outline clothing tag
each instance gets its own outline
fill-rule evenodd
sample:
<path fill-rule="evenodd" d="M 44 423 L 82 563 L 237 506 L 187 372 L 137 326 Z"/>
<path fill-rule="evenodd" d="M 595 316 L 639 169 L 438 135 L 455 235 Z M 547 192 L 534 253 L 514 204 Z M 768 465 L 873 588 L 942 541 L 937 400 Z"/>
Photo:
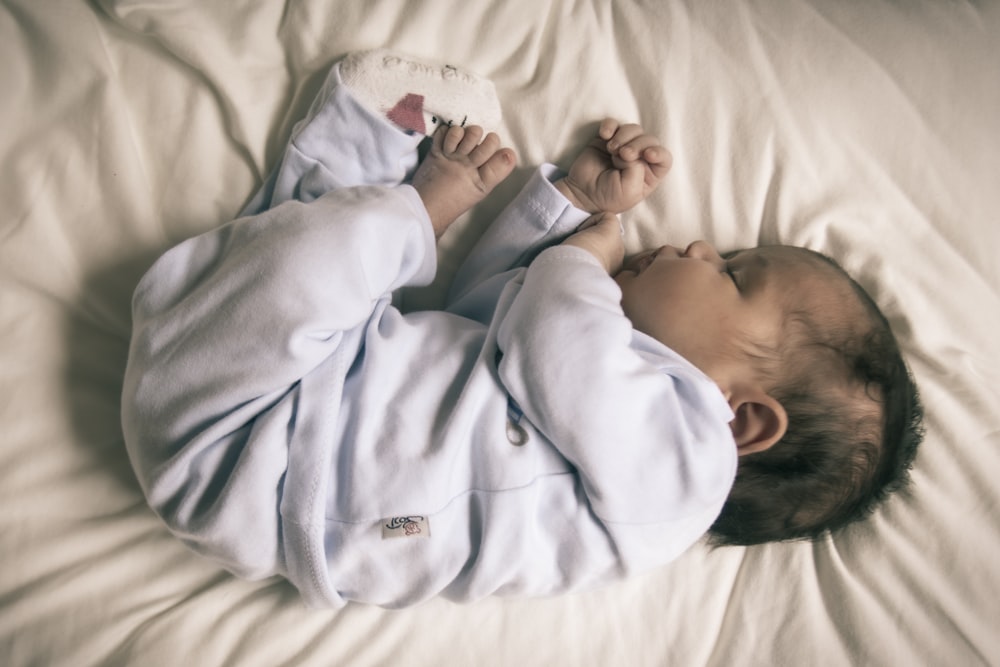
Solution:
<path fill-rule="evenodd" d="M 423 516 L 399 516 L 385 519 L 382 523 L 382 538 L 385 539 L 399 537 L 430 537 L 430 528 L 428 519 Z"/>

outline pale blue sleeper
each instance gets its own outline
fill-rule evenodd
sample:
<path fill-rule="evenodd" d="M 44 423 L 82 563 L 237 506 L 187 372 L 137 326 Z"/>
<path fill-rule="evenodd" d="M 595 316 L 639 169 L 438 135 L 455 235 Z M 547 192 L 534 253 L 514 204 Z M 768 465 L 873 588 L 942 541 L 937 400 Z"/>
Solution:
<path fill-rule="evenodd" d="M 439 595 L 464 602 L 490 595 L 547 595 L 591 587 L 671 561 L 702 536 L 721 509 L 735 477 L 736 449 L 728 424 L 733 414 L 716 384 L 669 348 L 633 329 L 619 306 L 619 288 L 585 250 L 556 245 L 588 215 L 571 207 L 550 183 L 556 168 L 542 167 L 489 229 L 458 273 L 447 311 L 403 313 L 390 303 L 394 289 L 429 283 L 436 271 L 436 245 L 429 219 L 416 191 L 403 182 L 416 166 L 417 140 L 356 103 L 335 67 L 308 117 L 296 127 L 282 163 L 239 219 L 172 248 L 145 275 L 134 294 L 134 328 L 123 394 L 123 424 L 128 452 L 149 502 L 179 539 L 243 577 L 285 576 L 312 606 L 339 606 L 353 600 L 396 608 Z"/>

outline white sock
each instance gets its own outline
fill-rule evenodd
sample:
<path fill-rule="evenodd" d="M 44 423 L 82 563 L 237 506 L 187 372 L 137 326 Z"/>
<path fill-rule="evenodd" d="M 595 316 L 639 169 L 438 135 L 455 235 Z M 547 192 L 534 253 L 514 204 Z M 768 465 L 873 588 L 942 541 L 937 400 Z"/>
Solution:
<path fill-rule="evenodd" d="M 407 132 L 431 135 L 438 124 L 480 125 L 487 131 L 498 129 L 501 118 L 501 109 L 492 81 L 449 65 L 432 65 L 381 49 L 350 54 L 340 63 L 340 77 L 361 103 L 382 114 Z"/>

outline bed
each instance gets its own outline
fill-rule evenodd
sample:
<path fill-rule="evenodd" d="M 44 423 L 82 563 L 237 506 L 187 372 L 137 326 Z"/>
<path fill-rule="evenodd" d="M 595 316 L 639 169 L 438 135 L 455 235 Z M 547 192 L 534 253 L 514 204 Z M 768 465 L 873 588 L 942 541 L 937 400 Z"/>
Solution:
<path fill-rule="evenodd" d="M 990 2 L 683 2 L 401 0 L 201 3 L 184 0 L 5 1 L 0 9 L 0 203 L 0 663 L 7 665 L 957 665 L 1000 664 L 1000 294 L 1000 7 Z M 538 163 L 566 163 L 605 114 L 642 123 L 673 150 L 674 168 L 662 188 L 625 217 L 628 249 L 706 238 L 724 249 L 776 242 L 804 245 L 832 255 L 877 298 L 899 337 L 925 401 L 927 434 L 907 492 L 895 496 L 869 520 L 820 541 L 715 549 L 699 543 L 672 565 L 607 588 L 556 599 L 490 599 L 463 607 L 440 599 L 400 612 L 353 604 L 337 612 L 307 610 L 292 587 L 281 580 L 242 582 L 184 548 L 148 509 L 127 460 L 119 425 L 119 398 L 130 330 L 130 296 L 141 274 L 165 248 L 233 217 L 265 176 L 331 63 L 350 51 L 383 46 L 492 77 L 503 103 L 502 135 L 521 160 L 515 174 L 444 237 L 436 283 L 403 295 L 408 309 L 436 307 L 464 253 Z"/>

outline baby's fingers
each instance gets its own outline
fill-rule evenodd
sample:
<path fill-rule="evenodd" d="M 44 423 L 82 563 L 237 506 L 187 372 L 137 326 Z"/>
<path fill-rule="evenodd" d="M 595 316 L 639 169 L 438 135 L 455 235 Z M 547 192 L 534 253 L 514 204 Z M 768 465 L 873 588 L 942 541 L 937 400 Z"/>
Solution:
<path fill-rule="evenodd" d="M 647 186 L 654 187 L 666 176 L 672 165 L 672 155 L 669 150 L 660 144 L 658 139 L 650 135 L 643 135 L 621 148 L 618 154 L 612 156 L 613 167 L 623 171 L 623 177 L 631 171 L 642 173 L 642 179 Z"/>
<path fill-rule="evenodd" d="M 657 149 L 667 150 L 661 145 L 660 140 L 655 136 L 648 134 L 640 134 L 618 148 L 617 154 L 623 161 L 633 161 L 641 158 L 649 162 L 658 162 L 666 157 Z"/>
<path fill-rule="evenodd" d="M 617 130 L 620 124 L 615 118 L 606 117 L 601 123 L 598 132 L 598 136 L 605 141 L 610 140 Z"/>
<path fill-rule="evenodd" d="M 640 157 L 646 162 L 653 175 L 657 179 L 662 179 L 669 171 L 672 165 L 672 154 L 667 148 L 658 144 L 657 145 L 645 148 L 641 153 Z"/>
<path fill-rule="evenodd" d="M 620 270 L 624 255 L 624 246 L 622 236 L 624 231 L 618 216 L 607 212 L 602 212 L 593 215 L 581 224 L 576 232 L 563 241 L 563 245 L 575 246 L 585 250 L 597 259 L 611 276 Z"/>
<path fill-rule="evenodd" d="M 607 151 L 614 154 L 620 151 L 623 147 L 627 146 L 643 136 L 643 131 L 641 126 L 637 124 L 627 124 L 618 126 L 607 142 Z"/>

